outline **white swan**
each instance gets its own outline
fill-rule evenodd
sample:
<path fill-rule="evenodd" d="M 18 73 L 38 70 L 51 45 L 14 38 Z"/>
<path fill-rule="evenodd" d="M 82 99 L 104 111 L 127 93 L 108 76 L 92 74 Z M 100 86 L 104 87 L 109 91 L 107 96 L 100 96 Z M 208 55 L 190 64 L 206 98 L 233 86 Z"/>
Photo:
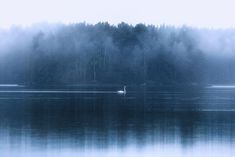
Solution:
<path fill-rule="evenodd" d="M 126 92 L 126 85 L 125 87 L 124 85 L 123 90 L 120 90 L 116 92 L 119 94 L 124 94 L 125 96 Z"/>

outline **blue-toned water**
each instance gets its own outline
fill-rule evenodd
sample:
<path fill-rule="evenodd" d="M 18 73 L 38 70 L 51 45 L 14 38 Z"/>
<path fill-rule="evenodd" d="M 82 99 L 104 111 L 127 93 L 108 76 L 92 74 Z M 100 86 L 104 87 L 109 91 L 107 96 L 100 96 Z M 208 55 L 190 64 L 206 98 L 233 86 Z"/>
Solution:
<path fill-rule="evenodd" d="M 120 86 L 75 86 L 38 88 L 34 87 L 30 88 L 22 86 L 2 86 L 0 89 L 0 157 L 76 157 L 80 156 L 95 157 L 123 157 L 127 156 L 144 157 L 154 157 L 158 156 L 165 157 L 233 157 L 235 152 L 235 88 L 225 88 L 171 87 L 135 87 L 127 86 L 127 95 L 119 95 L 115 92 L 123 88 Z"/>

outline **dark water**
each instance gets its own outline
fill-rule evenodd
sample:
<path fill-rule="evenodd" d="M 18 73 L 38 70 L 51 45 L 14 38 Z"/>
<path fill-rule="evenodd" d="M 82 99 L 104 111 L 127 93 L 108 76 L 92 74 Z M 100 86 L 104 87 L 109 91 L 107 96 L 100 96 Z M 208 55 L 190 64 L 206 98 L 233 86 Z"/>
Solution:
<path fill-rule="evenodd" d="M 82 87 L 76 87 L 41 89 L 26 89 L 23 87 L 14 87 L 0 88 L 0 157 L 76 157 L 80 156 L 95 157 L 105 157 L 114 156 L 123 157 L 128 156 L 154 157 L 158 156 L 165 157 L 232 157 L 235 153 L 235 88 L 172 88 L 128 87 L 128 91 L 125 96 L 114 93 L 121 87 Z M 65 92 L 40 92 L 42 91 L 67 91 Z M 41 91 L 39 92 L 29 92 L 31 91 Z"/>

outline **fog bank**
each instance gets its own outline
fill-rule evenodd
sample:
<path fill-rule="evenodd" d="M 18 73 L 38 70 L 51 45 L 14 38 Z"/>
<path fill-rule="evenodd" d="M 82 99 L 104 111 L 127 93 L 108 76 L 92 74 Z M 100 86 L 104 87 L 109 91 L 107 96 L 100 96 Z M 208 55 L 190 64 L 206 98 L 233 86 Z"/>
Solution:
<path fill-rule="evenodd" d="M 116 26 L 105 23 L 100 23 L 93 25 L 82 23 L 68 25 L 58 24 L 51 24 L 40 26 L 34 26 L 25 28 L 17 27 L 13 27 L 8 30 L 0 30 L 0 84 L 9 83 L 45 85 L 50 84 L 71 84 L 94 83 L 116 83 L 141 84 L 145 83 L 158 85 L 167 84 L 212 84 L 216 83 L 229 84 L 235 83 L 235 52 L 235 29 L 199 29 L 188 27 L 176 27 L 163 25 L 158 27 L 151 25 L 138 24 L 133 26 L 126 23 L 121 23 Z"/>

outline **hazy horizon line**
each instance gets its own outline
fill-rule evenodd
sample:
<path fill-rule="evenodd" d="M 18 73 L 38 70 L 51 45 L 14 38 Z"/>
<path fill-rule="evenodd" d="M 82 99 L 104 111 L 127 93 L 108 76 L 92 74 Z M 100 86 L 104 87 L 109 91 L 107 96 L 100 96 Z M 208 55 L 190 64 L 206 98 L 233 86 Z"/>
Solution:
<path fill-rule="evenodd" d="M 139 24 L 143 24 L 146 26 L 152 26 L 156 27 L 156 28 L 165 26 L 168 27 L 181 28 L 185 27 L 194 29 L 198 29 L 215 30 L 228 30 L 235 29 L 235 26 L 228 26 L 224 27 L 214 26 L 208 27 L 210 26 L 196 26 L 188 24 L 174 24 L 162 23 L 156 24 L 152 23 L 140 22 L 133 23 L 125 21 L 121 21 L 116 23 L 114 23 L 107 21 L 103 21 L 93 22 L 83 21 L 65 22 L 60 21 L 56 22 L 40 21 L 42 22 L 36 22 L 28 24 L 13 24 L 6 26 L 1 26 L 0 24 L 0 30 L 9 30 L 16 27 L 25 29 L 34 27 L 43 26 L 60 26 L 58 25 L 65 26 L 74 25 L 78 24 L 95 25 L 101 23 L 108 23 L 109 25 L 117 27 L 119 24 L 124 23 L 129 25 L 130 26 L 135 26 Z"/>

